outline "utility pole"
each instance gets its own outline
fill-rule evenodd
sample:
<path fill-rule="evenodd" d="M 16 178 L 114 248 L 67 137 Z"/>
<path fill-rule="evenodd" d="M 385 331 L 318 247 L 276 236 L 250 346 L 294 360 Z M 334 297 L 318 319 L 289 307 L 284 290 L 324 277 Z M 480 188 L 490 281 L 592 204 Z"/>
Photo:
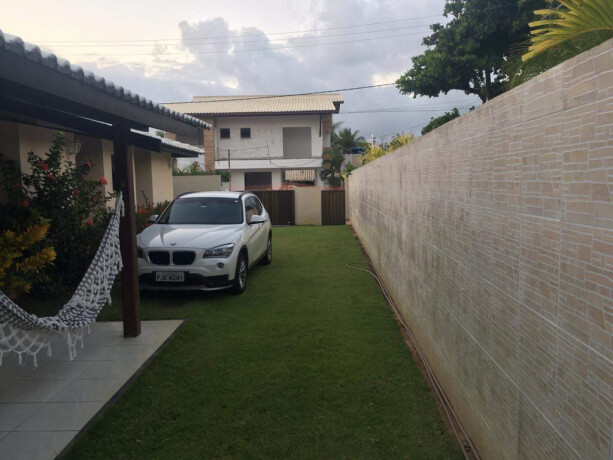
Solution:
<path fill-rule="evenodd" d="M 371 134 L 371 147 L 374 151 L 375 141 L 375 135 L 373 134 Z"/>
<path fill-rule="evenodd" d="M 228 161 L 229 179 L 229 191 L 232 191 L 231 166 L 231 152 L 229 148 L 228 150 Z"/>

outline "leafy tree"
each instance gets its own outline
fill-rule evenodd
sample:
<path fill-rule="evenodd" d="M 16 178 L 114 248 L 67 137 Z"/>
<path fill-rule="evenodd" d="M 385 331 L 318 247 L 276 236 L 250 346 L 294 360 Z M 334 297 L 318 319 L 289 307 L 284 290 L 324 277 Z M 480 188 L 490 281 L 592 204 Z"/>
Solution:
<path fill-rule="evenodd" d="M 436 24 L 431 26 L 432 34 L 423 39 L 423 44 L 429 48 L 422 54 L 412 58 L 412 67 L 397 80 L 397 86 L 401 93 L 413 96 L 424 96 L 435 97 L 442 93 L 446 94 L 452 90 L 460 90 L 467 94 L 475 94 L 484 102 L 502 93 L 509 78 L 504 65 L 514 46 L 524 41 L 529 31 L 528 24 L 533 17 L 533 10 L 546 6 L 547 0 L 447 0 L 444 9 L 444 15 L 453 18 L 446 25 Z"/>
<path fill-rule="evenodd" d="M 438 117 L 432 117 L 430 121 L 427 125 L 422 128 L 421 133 L 423 135 L 427 134 L 427 133 L 460 116 L 460 114 L 457 108 L 455 108 L 450 112 L 446 112 L 445 114 Z"/>

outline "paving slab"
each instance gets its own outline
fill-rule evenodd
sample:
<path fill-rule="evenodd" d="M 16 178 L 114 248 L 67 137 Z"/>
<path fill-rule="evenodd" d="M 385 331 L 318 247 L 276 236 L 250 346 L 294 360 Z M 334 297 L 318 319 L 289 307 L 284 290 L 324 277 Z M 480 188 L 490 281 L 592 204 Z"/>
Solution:
<path fill-rule="evenodd" d="M 122 322 L 105 322 L 92 325 L 90 333 L 84 340 L 84 348 L 78 348 L 76 357 L 72 362 L 61 338 L 53 342 L 51 357 L 43 352 L 38 357 L 38 367 L 34 367 L 31 360 L 26 360 L 25 365 L 19 365 L 17 357 L 12 355 L 5 356 L 0 371 L 0 459 L 50 460 L 56 457 L 87 424 L 114 396 L 182 324 L 183 320 L 143 321 L 141 336 L 128 339 L 122 337 Z"/>

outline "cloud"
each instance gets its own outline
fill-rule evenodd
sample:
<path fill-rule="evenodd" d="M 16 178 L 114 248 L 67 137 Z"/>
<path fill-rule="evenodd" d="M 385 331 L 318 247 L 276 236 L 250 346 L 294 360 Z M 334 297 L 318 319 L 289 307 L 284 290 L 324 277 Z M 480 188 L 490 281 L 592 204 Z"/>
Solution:
<path fill-rule="evenodd" d="M 190 22 L 182 21 L 178 25 L 181 35 L 181 47 L 156 46 L 154 59 L 136 64 L 128 64 L 112 59 L 99 60 L 89 65 L 97 67 L 101 74 L 153 99 L 160 102 L 190 100 L 194 95 L 271 94 L 309 92 L 392 82 L 410 66 L 411 57 L 422 52 L 421 38 L 435 18 L 410 21 L 389 22 L 391 18 L 404 18 L 434 15 L 442 12 L 444 0 L 420 1 L 383 0 L 379 2 L 360 0 L 316 0 L 311 3 L 313 21 L 308 28 L 320 30 L 291 35 L 267 34 L 257 27 L 235 27 L 226 19 L 218 17 Z M 428 100 L 415 100 L 399 94 L 394 86 L 343 93 L 345 102 L 336 118 L 367 136 L 371 133 L 378 135 L 400 132 L 412 127 L 425 124 L 436 112 L 423 112 Z M 475 98 L 456 93 L 435 100 L 437 109 L 446 109 L 467 104 Z M 343 114 L 350 111 L 390 107 L 414 107 L 420 111 L 399 113 Z M 345 26 L 389 21 L 369 26 Z M 445 100 L 459 103 L 440 104 Z M 168 52 L 181 52 L 173 56 Z"/>

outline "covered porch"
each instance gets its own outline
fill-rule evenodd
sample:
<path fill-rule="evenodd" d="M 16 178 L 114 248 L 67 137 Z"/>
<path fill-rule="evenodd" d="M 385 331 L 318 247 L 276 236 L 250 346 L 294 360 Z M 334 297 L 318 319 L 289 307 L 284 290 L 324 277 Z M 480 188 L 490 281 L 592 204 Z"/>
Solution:
<path fill-rule="evenodd" d="M 149 181 L 152 192 L 155 179 L 150 175 L 155 168 L 172 168 L 172 157 L 202 155 L 202 130 L 210 127 L 204 122 L 172 111 L 136 94 L 21 40 L 0 32 L 0 133 L 4 138 L 3 149 L 18 162 L 30 151 L 45 145 L 45 135 L 59 130 L 65 132 L 71 144 L 86 143 L 99 155 L 99 168 L 92 173 L 108 179 L 108 189 L 123 193 L 126 212 L 119 225 L 122 267 L 119 298 L 122 308 L 121 321 L 92 324 L 83 349 L 77 348 L 76 357 L 69 354 L 65 337 L 60 335 L 50 343 L 51 354 L 38 353 L 38 368 L 29 359 L 21 366 L 16 354 L 5 354 L 0 370 L 0 458 L 51 459 L 61 452 L 103 407 L 113 401 L 134 376 L 177 330 L 183 320 L 141 322 L 138 284 L 135 211 L 138 197 L 136 183 Z M 166 140 L 150 133 L 152 129 L 181 133 L 193 146 Z M 33 134 L 21 139 L 19 130 Z M 72 162 L 77 160 L 78 149 L 73 152 Z M 11 136 L 11 130 L 17 130 L 17 136 Z M 143 177 L 143 171 L 148 171 L 150 177 Z M 172 187 L 172 174 L 168 180 Z"/>

